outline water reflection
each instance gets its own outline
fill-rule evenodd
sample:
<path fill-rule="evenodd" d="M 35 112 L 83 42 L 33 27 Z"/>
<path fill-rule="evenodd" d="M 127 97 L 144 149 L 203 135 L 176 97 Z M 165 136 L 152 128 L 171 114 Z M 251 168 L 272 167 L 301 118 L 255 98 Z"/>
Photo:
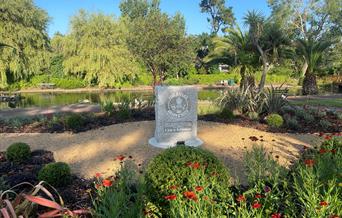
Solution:
<path fill-rule="evenodd" d="M 153 99 L 153 92 L 149 91 L 117 91 L 115 92 L 91 92 L 69 93 L 22 93 L 22 97 L 25 97 L 21 101 L 15 102 L 4 102 L 0 103 L 0 109 L 15 108 L 40 107 L 59 106 L 80 103 L 90 103 L 99 104 L 103 103 L 107 101 L 117 102 L 121 102 L 121 100 L 130 99 L 136 99 L 145 100 L 149 101 Z M 213 100 L 217 98 L 220 94 L 222 90 L 201 90 L 199 93 L 199 100 Z"/>

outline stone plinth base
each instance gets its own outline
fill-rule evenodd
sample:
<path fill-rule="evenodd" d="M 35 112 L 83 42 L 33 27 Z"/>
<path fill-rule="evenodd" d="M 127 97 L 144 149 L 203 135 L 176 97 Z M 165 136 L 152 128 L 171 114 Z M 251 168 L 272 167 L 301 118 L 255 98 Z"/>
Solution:
<path fill-rule="evenodd" d="M 156 138 L 154 137 L 149 139 L 149 145 L 156 147 L 165 149 L 176 146 L 177 144 L 177 142 L 157 142 Z M 187 140 L 183 143 L 187 146 L 196 147 L 203 145 L 203 141 L 198 138 L 194 138 L 192 139 Z"/>

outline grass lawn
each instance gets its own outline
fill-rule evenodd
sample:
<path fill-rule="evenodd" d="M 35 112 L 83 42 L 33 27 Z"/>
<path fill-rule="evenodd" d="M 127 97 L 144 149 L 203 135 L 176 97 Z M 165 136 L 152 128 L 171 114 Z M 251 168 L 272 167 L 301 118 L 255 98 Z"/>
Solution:
<path fill-rule="evenodd" d="M 295 105 L 300 106 L 306 105 L 315 106 L 320 106 L 333 107 L 342 108 L 342 98 L 332 98 L 330 99 L 304 99 L 292 100 L 291 98 L 290 102 Z"/>

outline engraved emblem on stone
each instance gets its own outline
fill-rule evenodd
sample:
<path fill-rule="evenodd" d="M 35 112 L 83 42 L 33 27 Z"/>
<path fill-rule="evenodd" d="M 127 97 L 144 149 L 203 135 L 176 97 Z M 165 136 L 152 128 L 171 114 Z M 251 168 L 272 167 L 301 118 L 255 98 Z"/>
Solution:
<path fill-rule="evenodd" d="M 169 98 L 167 106 L 167 110 L 169 114 L 175 117 L 180 118 L 186 115 L 189 111 L 189 101 L 188 96 L 181 93 L 174 93 L 176 94 L 172 94 Z"/>

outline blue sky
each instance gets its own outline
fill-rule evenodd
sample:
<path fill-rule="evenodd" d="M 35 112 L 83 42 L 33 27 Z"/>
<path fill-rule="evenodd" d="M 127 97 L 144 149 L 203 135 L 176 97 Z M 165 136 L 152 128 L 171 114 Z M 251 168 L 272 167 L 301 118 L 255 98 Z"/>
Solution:
<path fill-rule="evenodd" d="M 51 36 L 58 31 L 64 34 L 67 33 L 69 24 L 69 18 L 75 14 L 80 9 L 84 9 L 88 11 L 96 12 L 100 11 L 109 14 L 113 14 L 119 17 L 120 13 L 119 6 L 120 0 L 35 0 L 36 5 L 46 10 L 51 18 L 48 31 L 50 36 Z M 173 16 L 178 11 L 184 15 L 186 20 L 187 32 L 189 34 L 199 34 L 203 32 L 210 32 L 210 27 L 206 19 L 206 15 L 200 12 L 199 4 L 200 0 L 161 0 L 161 10 Z M 269 15 L 269 11 L 266 0 L 226 0 L 226 4 L 233 7 L 233 11 L 239 23 L 241 23 L 242 18 L 247 11 L 254 9 L 262 12 L 266 15 Z"/>

